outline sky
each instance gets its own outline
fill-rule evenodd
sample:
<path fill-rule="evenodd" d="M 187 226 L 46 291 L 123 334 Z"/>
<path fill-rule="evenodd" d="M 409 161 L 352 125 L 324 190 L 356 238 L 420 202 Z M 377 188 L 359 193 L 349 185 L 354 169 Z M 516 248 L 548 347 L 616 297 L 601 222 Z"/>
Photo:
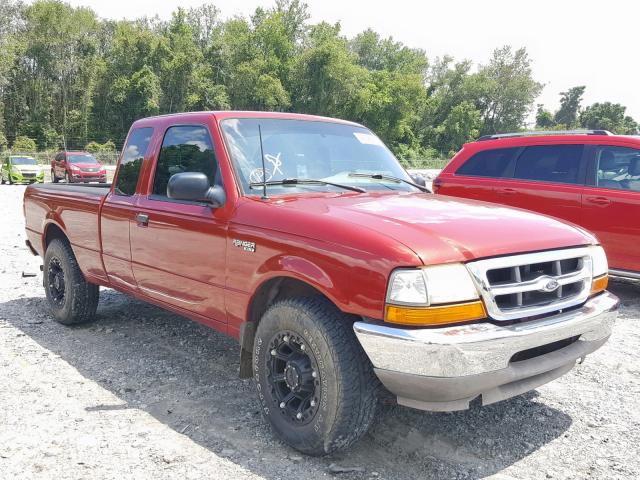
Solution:
<path fill-rule="evenodd" d="M 371 0 L 307 0 L 312 22 L 327 21 L 331 23 L 340 22 L 343 34 L 351 37 L 369 27 L 385 37 L 390 36 L 410 47 L 424 49 L 430 59 L 448 54 L 457 60 L 468 59 L 477 64 L 486 63 L 495 48 L 508 44 L 515 48 L 526 47 L 533 62 L 534 78 L 546 86 L 537 101 L 553 111 L 558 107 L 559 93 L 577 85 L 587 86 L 583 104 L 609 101 L 627 106 L 627 113 L 640 122 L 640 95 L 637 90 L 640 78 L 640 62 L 638 58 L 638 25 L 640 21 L 640 2 L 619 0 L 596 2 L 592 0 L 540 0 L 533 2 L 494 0 L 475 1 L 443 0 L 435 2 L 427 0 L 414 1 L 396 0 L 383 2 Z M 65 0 L 71 4 L 91 7 L 102 18 L 118 19 L 157 15 L 166 20 L 179 5 L 186 8 L 212 2 L 221 10 L 223 18 L 239 15 L 250 15 L 258 6 L 271 7 L 275 1 L 235 0 L 160 0 Z"/>

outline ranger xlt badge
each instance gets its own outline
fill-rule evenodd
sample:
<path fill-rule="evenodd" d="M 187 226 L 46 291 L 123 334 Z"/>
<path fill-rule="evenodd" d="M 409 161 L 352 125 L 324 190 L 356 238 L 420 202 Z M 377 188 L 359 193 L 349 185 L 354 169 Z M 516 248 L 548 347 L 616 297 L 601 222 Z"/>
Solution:
<path fill-rule="evenodd" d="M 234 246 L 241 248 L 245 251 L 248 252 L 255 252 L 256 250 L 256 246 L 255 242 L 245 241 L 246 240 L 233 239 L 232 241 Z"/>

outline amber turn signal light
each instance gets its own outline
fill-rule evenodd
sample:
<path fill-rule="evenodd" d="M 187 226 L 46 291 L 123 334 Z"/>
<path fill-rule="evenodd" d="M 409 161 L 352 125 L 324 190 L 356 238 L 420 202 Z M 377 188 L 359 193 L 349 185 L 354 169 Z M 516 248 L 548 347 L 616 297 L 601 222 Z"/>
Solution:
<path fill-rule="evenodd" d="M 385 321 L 391 323 L 412 326 L 431 326 L 463 322 L 477 320 L 486 318 L 487 314 L 482 300 L 460 304 L 424 307 L 408 307 L 393 305 L 386 305 Z"/>
<path fill-rule="evenodd" d="M 591 293 L 592 295 L 603 291 L 607 288 L 608 284 L 608 276 L 609 275 L 605 274 L 604 275 L 597 277 L 592 280 Z"/>

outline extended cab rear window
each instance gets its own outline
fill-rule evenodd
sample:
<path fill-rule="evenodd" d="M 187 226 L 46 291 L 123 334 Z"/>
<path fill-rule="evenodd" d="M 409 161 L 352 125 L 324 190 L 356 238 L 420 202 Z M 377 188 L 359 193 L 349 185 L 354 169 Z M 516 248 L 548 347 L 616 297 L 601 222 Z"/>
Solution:
<path fill-rule="evenodd" d="M 153 128 L 149 127 L 145 128 L 140 128 L 133 130 L 129 136 L 127 143 L 123 151 L 119 169 L 117 175 L 114 192 L 119 195 L 125 195 L 129 196 L 135 193 L 136 188 L 143 160 L 146 153 L 153 134 Z"/>
<path fill-rule="evenodd" d="M 480 151 L 468 159 L 456 172 L 457 175 L 461 175 L 500 178 L 509 176 L 508 171 L 508 167 L 521 149 L 519 148 L 503 148 L 501 149 L 495 149 Z"/>

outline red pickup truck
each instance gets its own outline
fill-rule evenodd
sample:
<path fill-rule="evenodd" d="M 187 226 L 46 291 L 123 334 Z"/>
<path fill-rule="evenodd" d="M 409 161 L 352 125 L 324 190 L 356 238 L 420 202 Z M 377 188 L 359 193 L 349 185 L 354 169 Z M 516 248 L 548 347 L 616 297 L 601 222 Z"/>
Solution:
<path fill-rule="evenodd" d="M 141 119 L 132 125 L 112 186 L 50 185 L 28 187 L 23 200 L 29 248 L 44 259 L 44 288 L 54 318 L 65 325 L 86 322 L 96 313 L 100 286 L 111 287 L 203 323 L 240 340 L 240 375 L 254 379 L 262 412 L 278 436 L 295 449 L 319 455 L 347 447 L 363 435 L 373 421 L 380 398 L 392 394 L 399 404 L 424 410 L 447 411 L 466 409 L 473 400 L 488 404 L 525 392 L 567 373 L 577 361 L 606 343 L 617 313 L 618 299 L 607 291 L 606 254 L 589 233 L 544 216 L 479 202 L 432 195 L 414 182 L 380 140 L 367 129 L 355 123 L 305 115 L 251 112 L 204 112 Z"/>
<path fill-rule="evenodd" d="M 605 248 L 612 274 L 640 279 L 640 250 L 637 246 L 640 234 L 640 137 L 617 135 L 601 130 L 556 132 L 520 132 L 508 134 L 488 135 L 464 146 L 433 182 L 434 193 L 493 202 L 546 214 L 581 226 L 594 233 Z"/>

